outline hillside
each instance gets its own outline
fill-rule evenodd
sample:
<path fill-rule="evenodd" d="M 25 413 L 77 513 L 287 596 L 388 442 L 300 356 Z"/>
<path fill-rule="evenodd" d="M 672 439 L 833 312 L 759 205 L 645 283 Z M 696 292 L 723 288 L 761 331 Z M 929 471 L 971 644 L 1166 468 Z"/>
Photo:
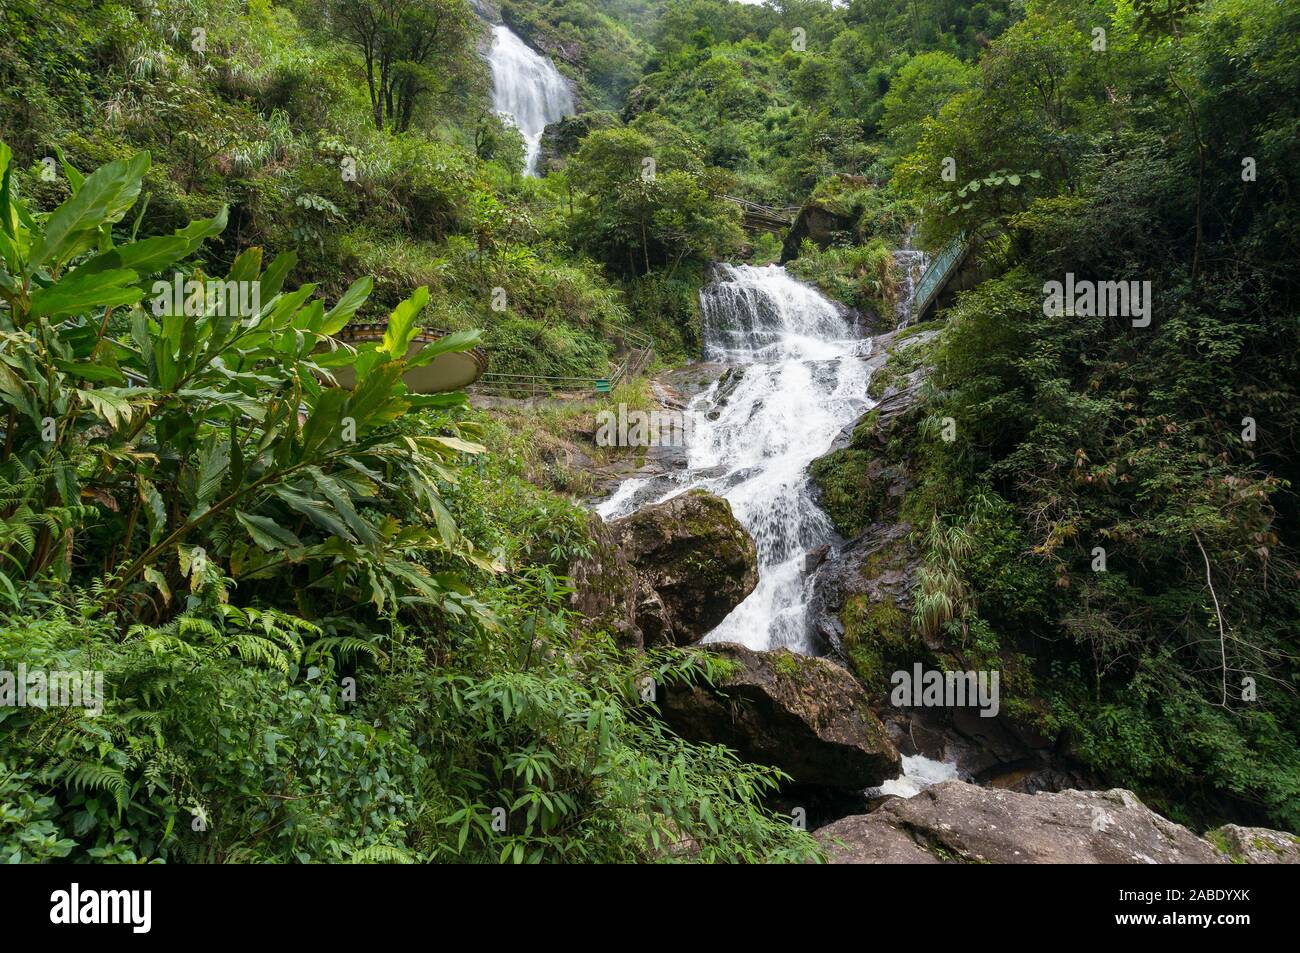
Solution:
<path fill-rule="evenodd" d="M 1227 823 L 1300 833 L 1299 299 L 1300 22 L 1295 5 L 1266 0 L 1157 4 L 1136 0 L 783 0 L 759 4 L 700 0 L 0 0 L 0 857 L 15 862 L 801 862 L 838 856 L 816 826 L 902 837 L 876 800 L 915 781 L 906 761 L 923 755 L 968 785 L 944 795 L 976 813 L 1040 791 L 1089 805 L 1104 788 L 1128 788 L 1184 830 L 1186 856 L 1220 858 Z M 913 667 L 1000 674 L 998 742 L 960 730 L 963 713 L 899 711 L 889 681 Z M 503 116 L 493 27 L 518 39 L 551 95 Z M 693 427 L 694 445 L 602 444 L 599 426 L 631 412 L 674 412 Z M 2 675 L 20 670 L 89 678 L 96 706 L 18 702 Z M 470 354 L 488 370 L 467 392 L 413 383 Z M 956 262 L 923 311 L 916 283 L 935 260 Z M 724 717 L 728 689 L 764 717 Z M 1124 799 L 1125 823 L 1155 823 Z"/>

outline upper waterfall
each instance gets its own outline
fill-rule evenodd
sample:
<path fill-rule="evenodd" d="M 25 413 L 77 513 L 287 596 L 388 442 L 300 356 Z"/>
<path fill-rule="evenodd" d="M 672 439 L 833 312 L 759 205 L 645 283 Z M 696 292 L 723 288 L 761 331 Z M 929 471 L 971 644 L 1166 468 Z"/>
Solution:
<path fill-rule="evenodd" d="M 522 134 L 526 143 L 525 173 L 535 174 L 542 135 L 547 125 L 575 112 L 575 102 L 568 82 L 548 59 L 535 52 L 505 25 L 494 25 L 491 49 L 488 57 L 493 79 L 493 103 L 497 112 L 512 121 Z"/>
<path fill-rule="evenodd" d="M 677 487 L 656 489 L 645 480 L 629 480 L 597 510 L 605 517 L 624 515 L 649 498 L 665 498 L 698 486 L 727 497 L 735 514 L 756 540 L 759 559 L 758 587 L 704 641 L 736 641 L 756 650 L 783 647 L 806 653 L 814 649 L 807 621 L 805 553 L 836 537 L 829 519 L 816 501 L 808 471 L 810 463 L 828 450 L 838 433 L 865 409 L 868 369 L 861 356 L 866 346 L 840 307 L 776 266 L 722 265 L 714 281 L 701 291 L 706 358 L 735 367 L 728 380 L 714 384 L 691 404 L 692 437 L 686 470 L 676 475 Z"/>

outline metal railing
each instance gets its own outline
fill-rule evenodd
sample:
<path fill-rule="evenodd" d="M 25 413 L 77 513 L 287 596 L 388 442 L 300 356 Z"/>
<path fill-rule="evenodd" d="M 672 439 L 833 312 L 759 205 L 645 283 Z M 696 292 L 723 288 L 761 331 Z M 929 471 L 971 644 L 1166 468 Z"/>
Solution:
<path fill-rule="evenodd" d="M 925 309 L 931 304 L 933 299 L 946 283 L 951 273 L 964 257 L 969 246 L 964 233 L 954 239 L 935 256 L 915 286 L 912 302 L 912 321 L 920 320 Z"/>
<path fill-rule="evenodd" d="M 622 360 L 611 368 L 605 377 L 581 377 L 519 374 L 492 371 L 483 374 L 470 389 L 483 394 L 516 398 L 529 397 L 571 395 L 575 392 L 581 392 L 580 396 L 610 393 L 620 382 L 640 376 L 653 359 L 654 341 L 652 336 L 632 329 L 620 329 L 613 337 L 618 339 L 623 351 Z"/>
<path fill-rule="evenodd" d="M 800 207 L 775 207 L 767 206 L 739 197 L 728 195 L 722 195 L 724 199 L 757 217 L 761 217 L 790 226 L 800 211 Z"/>

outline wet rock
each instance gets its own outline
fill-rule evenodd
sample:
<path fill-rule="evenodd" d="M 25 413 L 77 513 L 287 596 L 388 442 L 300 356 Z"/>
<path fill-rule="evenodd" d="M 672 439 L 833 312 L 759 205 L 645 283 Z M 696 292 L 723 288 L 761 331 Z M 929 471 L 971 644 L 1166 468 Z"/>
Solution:
<path fill-rule="evenodd" d="M 698 489 L 608 523 L 593 514 L 590 530 L 591 554 L 570 564 L 569 575 L 575 587 L 570 603 L 583 617 L 587 630 L 605 629 L 613 634 L 618 644 L 628 648 L 695 642 L 724 619 L 757 585 L 757 552 L 752 538 L 733 516 L 726 500 Z"/>
<path fill-rule="evenodd" d="M 784 239 L 780 263 L 785 264 L 798 257 L 803 240 L 807 239 L 823 250 L 840 238 L 851 235 L 857 220 L 857 214 L 842 214 L 811 202 L 801 209 Z"/>
<path fill-rule="evenodd" d="M 1091 786 L 1094 782 L 1048 740 L 1003 712 L 995 718 L 983 718 L 966 708 L 894 708 L 888 703 L 891 674 L 920 662 L 927 668 L 967 670 L 962 649 L 940 633 L 926 634 L 912 627 L 913 592 L 922 563 L 913 528 L 901 515 L 904 500 L 914 484 L 909 450 L 919 423 L 926 366 L 919 354 L 899 361 L 898 356 L 931 340 L 933 331 L 907 329 L 872 339 L 873 384 L 884 383 L 875 393 L 878 402 L 851 428 L 842 433 L 835 450 L 815 462 L 811 471 L 822 492 L 821 502 L 848 541 L 833 550 L 812 575 L 809 617 L 814 632 L 829 655 L 847 665 L 861 680 L 900 751 L 956 764 L 962 778 L 1030 793 Z"/>
<path fill-rule="evenodd" d="M 882 863 L 896 857 L 918 857 L 906 843 L 942 862 L 991 863 L 1170 863 L 1223 863 L 1227 858 L 1209 842 L 1147 808 L 1132 792 L 1123 789 L 1026 794 L 979 787 L 960 781 L 946 781 L 928 788 L 909 799 L 893 799 L 871 814 L 845 818 L 814 833 L 826 847 L 834 863 Z"/>
<path fill-rule="evenodd" d="M 619 544 L 618 535 L 594 513 L 590 518 L 589 534 L 592 542 L 590 555 L 571 564 L 569 574 L 574 590 L 570 597 L 571 606 L 582 616 L 582 626 L 591 632 L 603 629 L 613 635 L 617 644 L 625 648 L 641 648 L 645 641 L 638 621 L 639 583 L 636 573 Z"/>
<path fill-rule="evenodd" d="M 728 371 L 728 365 L 718 362 L 695 362 L 664 372 L 655 382 L 671 392 L 677 393 L 683 401 L 687 401 L 705 390 Z"/>
<path fill-rule="evenodd" d="M 882 640 L 901 643 L 907 639 L 909 627 L 910 596 L 920 564 L 919 555 L 910 540 L 911 526 L 906 523 L 876 524 L 821 562 L 814 575 L 809 615 L 816 634 L 834 655 L 849 660 L 858 642 Z M 884 684 L 873 686 L 876 691 L 884 689 Z M 845 644 L 846 632 L 852 644 Z"/>
<path fill-rule="evenodd" d="M 824 561 L 829 553 L 831 548 L 830 544 L 824 544 L 810 551 L 805 554 L 805 559 L 804 570 L 805 574 L 814 572 Z"/>
<path fill-rule="evenodd" d="M 679 735 L 691 741 L 727 745 L 748 762 L 774 765 L 789 774 L 796 784 L 859 790 L 898 775 L 899 755 L 886 736 L 883 726 L 871 711 L 860 685 L 846 670 L 828 660 L 799 655 L 784 649 L 764 652 L 729 643 L 715 643 L 700 647 L 723 658 L 728 672 L 717 686 L 663 686 L 661 707 L 665 720 Z"/>
<path fill-rule="evenodd" d="M 639 510 L 610 524 L 629 563 L 635 568 L 642 593 L 656 592 L 659 602 L 640 600 L 639 607 L 648 607 L 644 620 L 638 610 L 638 625 L 655 630 L 658 641 L 682 645 L 693 643 L 717 625 L 757 586 L 757 551 L 753 540 L 733 515 L 727 500 L 699 489 Z"/>

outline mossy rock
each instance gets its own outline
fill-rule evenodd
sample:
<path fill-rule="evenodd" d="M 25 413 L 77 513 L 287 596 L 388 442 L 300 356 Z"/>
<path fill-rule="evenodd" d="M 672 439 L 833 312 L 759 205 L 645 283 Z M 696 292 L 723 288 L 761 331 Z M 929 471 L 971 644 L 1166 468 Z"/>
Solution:
<path fill-rule="evenodd" d="M 898 774 L 899 756 L 861 687 L 849 672 L 829 660 L 801 655 L 782 649 L 762 652 L 731 643 L 712 643 L 695 650 L 732 663 L 730 671 L 714 685 L 664 685 L 661 711 L 669 726 L 682 738 L 699 743 L 724 745 L 736 751 L 744 761 L 777 766 L 799 784 L 859 791 Z"/>
<path fill-rule="evenodd" d="M 726 499 L 698 489 L 638 511 L 609 524 L 628 560 L 635 569 L 640 585 L 638 624 L 648 634 L 654 631 L 654 640 L 682 644 L 693 643 L 717 625 L 757 586 L 757 551 L 753 540 L 734 516 Z"/>
<path fill-rule="evenodd" d="M 907 668 L 928 654 L 922 644 L 912 635 L 909 617 L 897 605 L 893 597 L 886 596 L 876 601 L 866 594 L 856 594 L 847 599 L 840 614 L 844 629 L 842 647 L 852 669 L 871 693 L 883 693 L 888 690 L 890 673 Z"/>
<path fill-rule="evenodd" d="M 814 461 L 810 469 L 811 476 L 820 493 L 820 503 L 830 517 L 838 533 L 846 537 L 855 536 L 878 517 L 886 500 L 888 485 L 884 480 L 873 479 L 872 454 L 860 449 L 846 448 L 834 451 Z"/>

